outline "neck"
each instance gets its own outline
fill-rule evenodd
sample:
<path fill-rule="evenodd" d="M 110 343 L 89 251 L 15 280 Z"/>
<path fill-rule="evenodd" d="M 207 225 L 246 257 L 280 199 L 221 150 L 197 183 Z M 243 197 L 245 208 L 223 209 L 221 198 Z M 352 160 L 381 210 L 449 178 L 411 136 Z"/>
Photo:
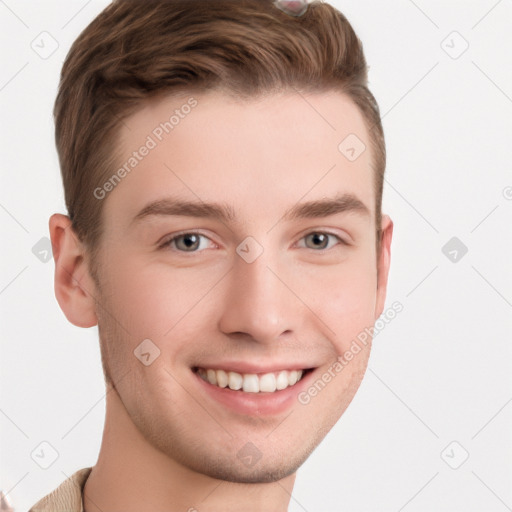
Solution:
<path fill-rule="evenodd" d="M 98 460 L 85 484 L 83 501 L 85 512 L 138 512 L 142 510 L 150 510 L 154 512 L 204 512 L 223 512 L 243 510 L 249 512 L 263 511 L 270 512 L 282 512 L 287 510 L 295 478 L 293 474 L 277 482 L 248 484 L 223 481 L 195 472 L 162 453 L 145 439 L 131 420 L 115 389 L 109 387 L 106 399 L 106 417 L 103 437 Z"/>

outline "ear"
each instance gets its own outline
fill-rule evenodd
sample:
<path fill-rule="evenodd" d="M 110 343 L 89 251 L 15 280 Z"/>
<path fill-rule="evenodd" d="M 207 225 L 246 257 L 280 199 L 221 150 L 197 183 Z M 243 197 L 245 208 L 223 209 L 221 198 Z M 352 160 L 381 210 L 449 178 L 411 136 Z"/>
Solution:
<path fill-rule="evenodd" d="M 388 277 L 390 265 L 390 248 L 392 239 L 393 227 L 393 223 L 391 219 L 388 215 L 383 215 L 381 225 L 381 235 L 380 252 L 378 256 L 377 291 L 375 315 L 375 321 L 382 313 L 384 308 L 386 296 Z"/>
<path fill-rule="evenodd" d="M 67 319 L 73 324 L 79 327 L 91 327 L 97 324 L 97 319 L 95 309 L 95 302 L 93 298 L 96 294 L 96 288 L 87 266 L 84 248 L 73 230 L 69 217 L 61 214 L 55 214 L 50 217 L 49 225 L 55 268 L 54 287 L 57 300 Z"/>

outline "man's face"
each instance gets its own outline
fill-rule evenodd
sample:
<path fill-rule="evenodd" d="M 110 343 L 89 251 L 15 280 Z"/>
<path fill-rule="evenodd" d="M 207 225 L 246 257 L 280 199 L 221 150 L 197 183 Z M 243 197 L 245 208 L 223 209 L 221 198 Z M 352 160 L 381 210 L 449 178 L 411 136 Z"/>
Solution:
<path fill-rule="evenodd" d="M 351 133 L 371 147 L 363 119 L 355 105 L 341 93 L 272 95 L 262 100 L 237 103 L 218 92 L 193 96 L 198 104 L 167 133 L 155 129 L 188 101 L 189 97 L 156 100 L 127 119 L 121 134 L 122 164 L 151 137 L 156 144 L 103 200 L 104 235 L 101 242 L 99 284 L 95 294 L 104 365 L 131 420 L 151 445 L 172 459 L 200 473 L 227 480 L 244 482 L 273 481 L 295 472 L 347 408 L 361 382 L 369 358 L 370 342 L 348 362 L 335 364 L 361 332 L 372 326 L 382 310 L 386 286 L 377 286 L 374 179 L 369 148 L 352 162 L 337 147 Z M 174 200 L 223 205 L 233 214 L 233 219 L 171 212 Z M 292 218 L 284 214 L 310 201 L 331 200 L 343 196 L 352 198 L 336 214 L 313 207 Z M 315 392 L 308 392 L 320 378 L 325 385 Z M 160 205 L 137 215 L 156 200 Z M 293 385 L 297 372 L 303 372 L 301 380 Z"/>

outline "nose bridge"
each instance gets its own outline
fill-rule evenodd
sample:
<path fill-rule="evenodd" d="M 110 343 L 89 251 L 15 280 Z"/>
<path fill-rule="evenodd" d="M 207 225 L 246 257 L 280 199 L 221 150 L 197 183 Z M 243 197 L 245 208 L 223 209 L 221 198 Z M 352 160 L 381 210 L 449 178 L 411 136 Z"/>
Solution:
<path fill-rule="evenodd" d="M 280 258 L 278 253 L 265 249 L 253 260 L 245 256 L 243 251 L 244 247 L 242 243 L 237 252 L 232 269 L 229 286 L 226 292 L 220 327 L 225 334 L 244 333 L 254 340 L 263 343 L 275 341 L 283 332 L 297 329 L 294 323 L 298 318 L 296 309 L 297 305 L 292 294 L 278 277 L 282 267 L 279 263 Z"/>

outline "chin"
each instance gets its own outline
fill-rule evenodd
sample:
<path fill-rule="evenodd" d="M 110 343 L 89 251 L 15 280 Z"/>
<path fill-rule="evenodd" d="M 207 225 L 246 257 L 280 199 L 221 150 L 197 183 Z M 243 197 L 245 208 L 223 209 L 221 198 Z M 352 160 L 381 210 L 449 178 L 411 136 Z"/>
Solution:
<path fill-rule="evenodd" d="M 219 464 L 214 466 L 198 467 L 189 468 L 211 478 L 229 482 L 246 484 L 269 483 L 276 482 L 285 478 L 293 474 L 297 471 L 304 461 L 299 462 L 295 461 L 285 461 L 281 460 L 274 463 L 268 462 L 264 464 L 261 460 L 252 467 L 243 467 L 242 463 L 234 465 L 225 464 Z"/>
<path fill-rule="evenodd" d="M 305 462 L 324 437 L 319 430 L 316 436 L 307 442 L 293 447 L 289 446 L 281 449 L 276 445 L 269 443 L 260 452 L 254 445 L 243 452 L 244 447 L 236 452 L 227 449 L 220 452 L 214 450 L 208 453 L 202 450 L 196 450 L 193 454 L 188 450 L 179 454 L 167 454 L 193 471 L 209 477 L 228 482 L 253 484 L 260 483 L 269 483 L 276 482 L 296 473 Z M 248 454 L 253 455 L 252 460 L 244 457 Z"/>

